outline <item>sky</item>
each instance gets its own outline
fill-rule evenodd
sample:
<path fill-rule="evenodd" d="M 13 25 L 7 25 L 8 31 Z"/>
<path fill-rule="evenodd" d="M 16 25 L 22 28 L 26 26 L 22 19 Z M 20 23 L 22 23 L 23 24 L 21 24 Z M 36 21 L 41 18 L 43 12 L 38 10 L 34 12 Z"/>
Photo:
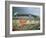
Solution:
<path fill-rule="evenodd" d="M 13 7 L 13 11 L 14 15 L 18 13 L 21 14 L 30 14 L 40 16 L 40 8 L 32 7 Z"/>

